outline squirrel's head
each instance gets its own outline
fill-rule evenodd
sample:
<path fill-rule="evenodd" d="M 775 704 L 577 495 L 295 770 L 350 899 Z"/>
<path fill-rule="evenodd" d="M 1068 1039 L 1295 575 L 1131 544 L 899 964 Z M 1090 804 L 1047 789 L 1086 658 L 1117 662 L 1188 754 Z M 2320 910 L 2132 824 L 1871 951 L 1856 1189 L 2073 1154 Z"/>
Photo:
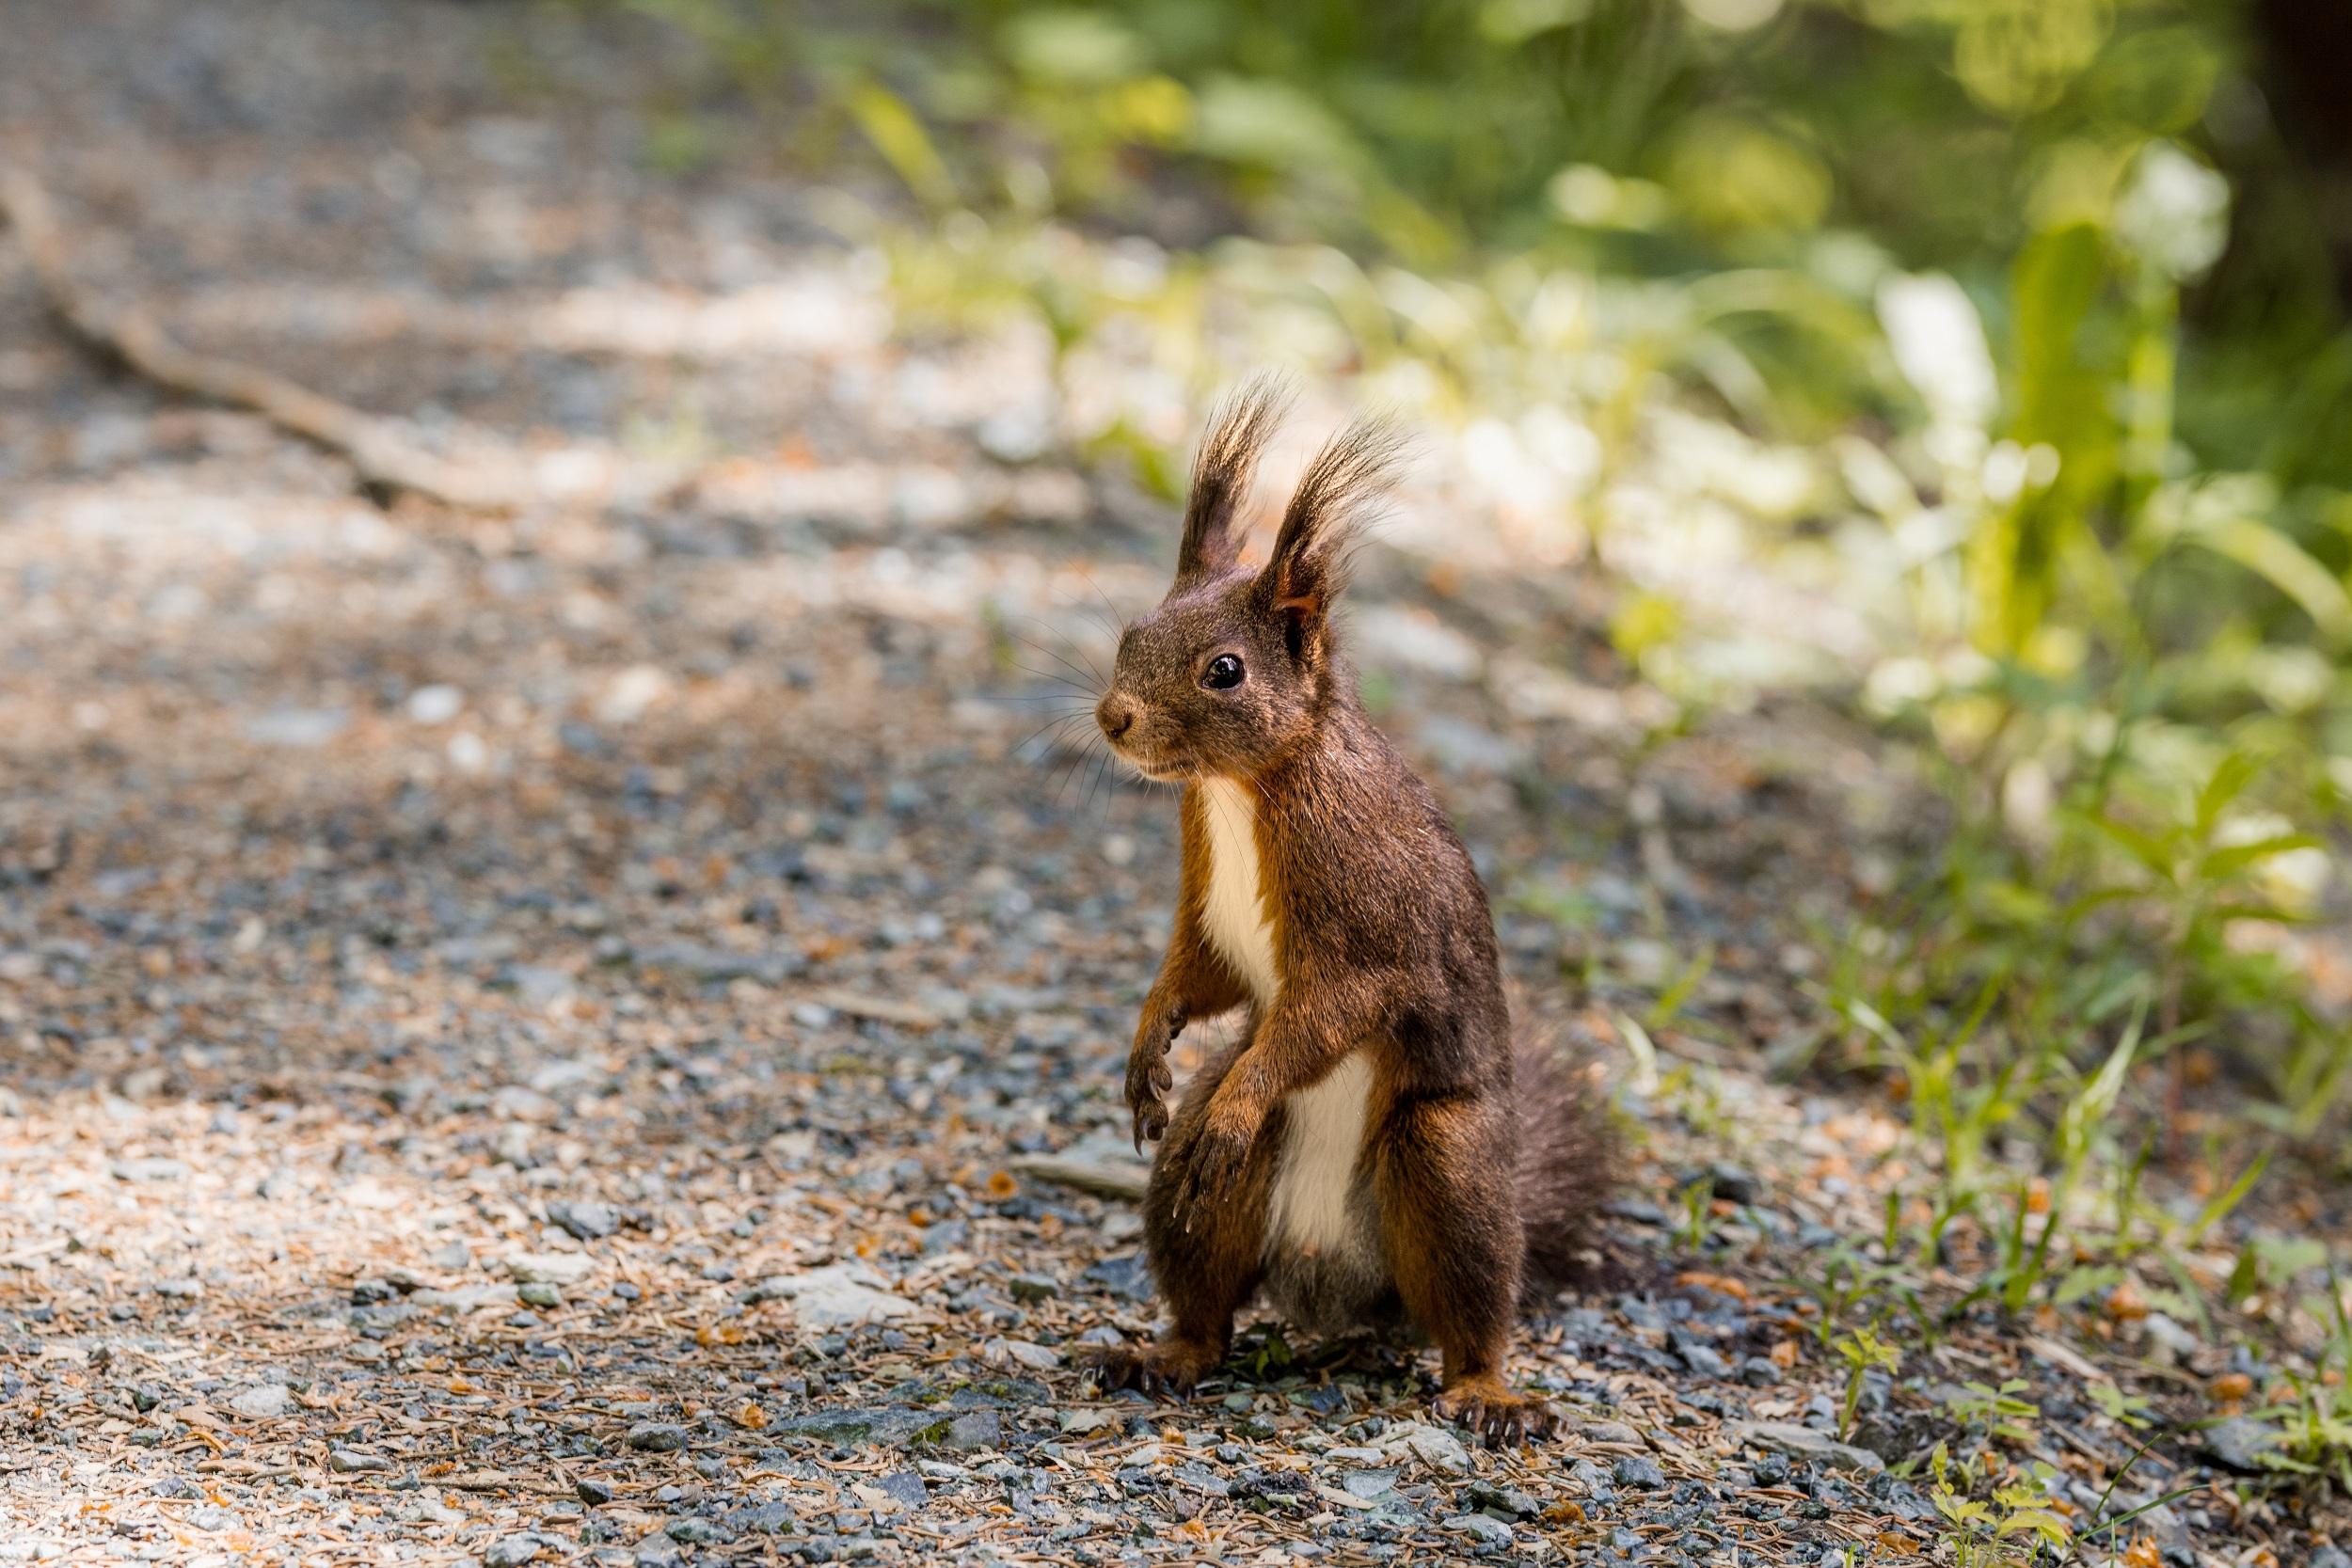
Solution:
<path fill-rule="evenodd" d="M 1359 420 L 1331 438 L 1309 464 L 1287 505 L 1268 559 L 1262 566 L 1243 562 L 1244 507 L 1261 452 L 1288 406 L 1280 385 L 1261 377 L 1226 401 L 1214 419 L 1196 457 L 1174 582 L 1157 609 L 1123 628 L 1110 687 L 1095 709 L 1098 723 L 1117 756 L 1149 778 L 1175 782 L 1207 775 L 1248 778 L 1315 731 L 1349 676 L 1339 659 L 1330 616 L 1368 513 L 1386 494 L 1398 467 L 1401 442 L 1387 426 Z"/>

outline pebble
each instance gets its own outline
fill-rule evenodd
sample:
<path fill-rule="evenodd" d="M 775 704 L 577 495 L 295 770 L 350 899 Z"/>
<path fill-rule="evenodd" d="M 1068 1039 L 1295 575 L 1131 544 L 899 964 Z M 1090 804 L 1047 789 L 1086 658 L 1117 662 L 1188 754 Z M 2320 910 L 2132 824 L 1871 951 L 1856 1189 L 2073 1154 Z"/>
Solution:
<path fill-rule="evenodd" d="M 1470 1513 L 1453 1516 L 1443 1520 L 1443 1528 L 1471 1536 L 1483 1542 L 1497 1545 L 1508 1545 L 1515 1536 L 1511 1526 L 1482 1513 Z"/>
<path fill-rule="evenodd" d="M 738 1533 L 780 1534 L 790 1532 L 798 1526 L 797 1513 L 787 1501 L 773 1499 L 736 1512 L 727 1517 Z"/>
<path fill-rule="evenodd" d="M 2267 1459 L 2282 1445 L 2279 1429 L 2252 1417 L 2233 1417 L 2204 1430 L 2200 1446 L 2212 1461 L 2240 1474 L 2264 1474 L 2271 1470 Z"/>
<path fill-rule="evenodd" d="M 234 1396 L 229 1402 L 229 1407 L 235 1414 L 256 1419 L 272 1419 L 285 1415 L 294 1405 L 292 1391 L 282 1384 L 262 1384 Z"/>
<path fill-rule="evenodd" d="M 529 1534 L 514 1534 L 498 1539 L 485 1551 L 482 1560 L 485 1568 L 519 1568 L 538 1559 L 543 1551 L 538 1538 Z"/>
<path fill-rule="evenodd" d="M 327 1468 L 342 1473 L 370 1473 L 389 1471 L 392 1463 L 385 1457 L 344 1448 L 335 1448 L 330 1449 L 327 1459 Z"/>
<path fill-rule="evenodd" d="M 642 1422 L 629 1427 L 625 1440 L 630 1449 L 643 1451 L 668 1452 L 681 1450 L 688 1445 L 689 1435 L 685 1428 L 676 1424 L 654 1422 Z"/>
<path fill-rule="evenodd" d="M 799 1325 L 805 1331 L 819 1333 L 900 1320 L 916 1312 L 915 1304 L 886 1290 L 888 1282 L 865 1263 L 841 1263 L 805 1271 L 797 1275 L 767 1276 L 739 1297 L 748 1304 L 780 1299 L 793 1302 Z"/>
<path fill-rule="evenodd" d="M 1626 1456 L 1618 1459 L 1613 1466 L 1613 1477 L 1615 1484 L 1647 1490 L 1659 1489 L 1666 1485 L 1666 1477 L 1656 1462 L 1646 1458 Z"/>
<path fill-rule="evenodd" d="M 131 1183 L 153 1184 L 183 1180 L 190 1175 L 190 1168 L 185 1162 L 168 1157 L 145 1157 L 114 1162 L 110 1169 L 117 1180 Z"/>
<path fill-rule="evenodd" d="M 512 1255 L 503 1260 L 506 1272 L 517 1285 L 544 1284 L 561 1287 L 583 1283 L 596 1270 L 595 1259 L 582 1253 L 532 1253 Z"/>
<path fill-rule="evenodd" d="M 1055 1299 L 1060 1294 L 1058 1283 L 1048 1276 L 1030 1274 L 1015 1275 L 1008 1283 L 1008 1289 L 1014 1301 L 1032 1304 Z"/>
<path fill-rule="evenodd" d="M 612 1205 L 598 1201 L 581 1201 L 551 1205 L 548 1212 L 550 1220 L 566 1232 L 582 1241 L 591 1241 L 612 1236 L 618 1230 L 621 1221 L 620 1213 Z"/>
<path fill-rule="evenodd" d="M 1445 1430 L 1422 1423 L 1407 1423 L 1392 1429 L 1385 1434 L 1379 1448 L 1383 1455 L 1407 1455 L 1429 1468 L 1454 1474 L 1467 1474 L 1470 1467 L 1470 1454 L 1460 1440 Z"/>
<path fill-rule="evenodd" d="M 1729 1429 L 1734 1436 L 1756 1447 L 1798 1458 L 1815 1461 L 1838 1469 L 1873 1474 L 1884 1469 L 1884 1461 L 1873 1451 L 1839 1442 L 1807 1426 L 1783 1422 L 1752 1422 L 1736 1424 Z M 1761 1480 L 1763 1466 L 1756 1467 Z"/>

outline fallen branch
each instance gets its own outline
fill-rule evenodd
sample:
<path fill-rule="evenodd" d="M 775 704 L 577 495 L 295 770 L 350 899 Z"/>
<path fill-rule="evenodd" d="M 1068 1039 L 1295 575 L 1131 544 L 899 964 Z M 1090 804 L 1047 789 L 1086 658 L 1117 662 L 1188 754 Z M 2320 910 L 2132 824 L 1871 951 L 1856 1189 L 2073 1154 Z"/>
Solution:
<path fill-rule="evenodd" d="M 47 191 L 27 171 L 0 168 L 0 215 L 16 234 L 51 309 L 83 342 L 170 391 L 251 410 L 282 430 L 342 455 L 351 463 L 364 487 L 384 494 L 406 492 L 466 510 L 509 512 L 532 498 L 531 484 L 450 462 L 417 446 L 383 420 L 262 369 L 185 349 L 143 308 L 108 301 L 80 279 Z"/>

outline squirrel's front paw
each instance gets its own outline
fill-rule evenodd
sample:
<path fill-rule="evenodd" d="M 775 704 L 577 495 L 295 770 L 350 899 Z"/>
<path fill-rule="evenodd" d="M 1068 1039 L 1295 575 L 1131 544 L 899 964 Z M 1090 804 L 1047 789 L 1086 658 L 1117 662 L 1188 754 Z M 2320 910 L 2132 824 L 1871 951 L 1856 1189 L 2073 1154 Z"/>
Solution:
<path fill-rule="evenodd" d="M 1263 1113 L 1232 1097 L 1220 1096 L 1211 1106 L 1187 1153 L 1184 1184 L 1180 1194 L 1180 1212 L 1189 1213 L 1197 1210 L 1222 1203 L 1237 1190 L 1250 1149 L 1263 1122 Z"/>
<path fill-rule="evenodd" d="M 1130 1055 L 1125 1086 L 1126 1101 L 1132 1114 L 1135 1147 L 1140 1154 L 1145 1141 L 1156 1141 L 1165 1135 L 1170 1118 L 1165 1097 L 1174 1083 L 1164 1054 L 1138 1051 Z"/>

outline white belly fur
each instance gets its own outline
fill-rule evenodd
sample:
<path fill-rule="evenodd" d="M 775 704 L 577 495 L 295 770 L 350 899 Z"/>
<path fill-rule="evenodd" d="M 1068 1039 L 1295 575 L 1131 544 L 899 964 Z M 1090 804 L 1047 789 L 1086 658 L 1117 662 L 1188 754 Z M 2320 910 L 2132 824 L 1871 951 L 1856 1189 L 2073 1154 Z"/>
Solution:
<path fill-rule="evenodd" d="M 1371 1079 L 1370 1064 L 1361 1051 L 1348 1054 L 1319 1082 L 1287 1098 L 1285 1144 L 1272 1196 L 1268 1242 L 1282 1241 L 1288 1249 L 1308 1257 L 1350 1255 L 1361 1251 L 1366 1242 L 1352 1201 L 1357 1161 L 1362 1148 Z M 1210 778 L 1199 784 L 1211 861 L 1202 917 L 1207 938 L 1250 988 L 1261 1008 L 1271 1005 L 1279 993 L 1272 931 L 1263 900 L 1253 799 L 1245 788 L 1229 781 Z"/>

